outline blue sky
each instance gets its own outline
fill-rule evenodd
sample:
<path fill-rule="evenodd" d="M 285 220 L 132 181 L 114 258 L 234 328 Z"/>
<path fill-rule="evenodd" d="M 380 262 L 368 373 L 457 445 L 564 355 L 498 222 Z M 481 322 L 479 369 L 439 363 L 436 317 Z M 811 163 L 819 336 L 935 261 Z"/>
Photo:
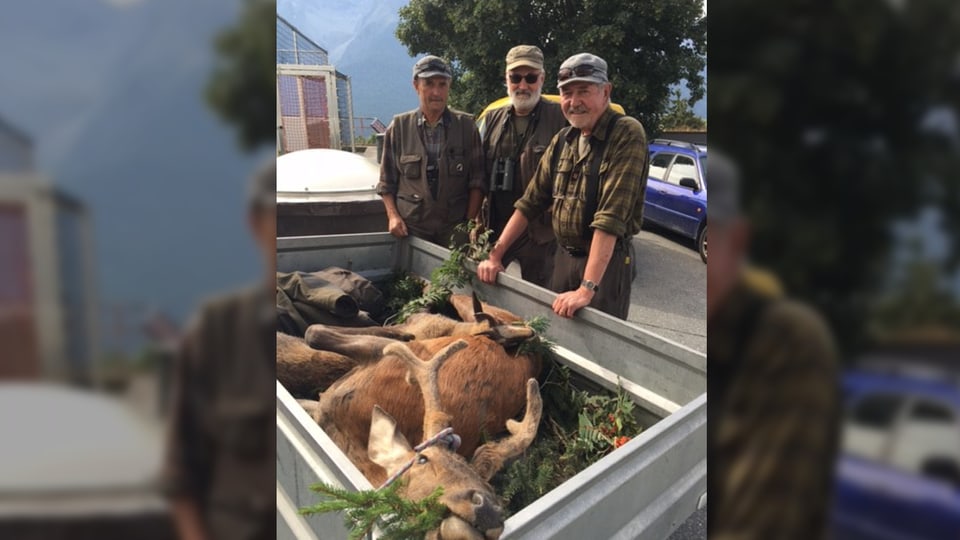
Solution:
<path fill-rule="evenodd" d="M 235 0 L 53 0 L 18 3 L 7 8 L 0 22 L 0 46 L 6 52 L 4 69 L 0 74 L 0 115 L 34 140 L 37 168 L 55 183 L 88 204 L 95 232 L 97 285 L 102 307 L 118 304 L 165 311 L 183 321 L 203 297 L 247 282 L 258 275 L 259 259 L 247 233 L 243 203 L 245 180 L 259 158 L 238 152 L 232 130 L 213 114 L 203 99 L 203 90 L 213 64 L 212 44 L 215 33 L 235 20 L 241 3 Z"/>

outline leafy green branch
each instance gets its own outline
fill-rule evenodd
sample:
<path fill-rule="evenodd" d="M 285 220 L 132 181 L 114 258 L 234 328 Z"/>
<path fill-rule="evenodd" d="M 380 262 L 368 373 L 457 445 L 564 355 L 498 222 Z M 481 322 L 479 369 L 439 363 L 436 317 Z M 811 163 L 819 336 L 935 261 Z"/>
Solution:
<path fill-rule="evenodd" d="M 405 540 L 411 538 L 422 538 L 430 531 L 438 528 L 446 511 L 446 507 L 438 501 L 443 491 L 440 486 L 429 496 L 418 501 L 411 501 L 398 494 L 404 484 L 402 479 L 383 489 L 354 492 L 323 483 L 312 485 L 310 489 L 327 498 L 316 505 L 299 509 L 300 513 L 306 515 L 334 512 L 343 512 L 344 524 L 350 531 L 350 540 L 359 540 L 378 527 L 383 540 Z"/>

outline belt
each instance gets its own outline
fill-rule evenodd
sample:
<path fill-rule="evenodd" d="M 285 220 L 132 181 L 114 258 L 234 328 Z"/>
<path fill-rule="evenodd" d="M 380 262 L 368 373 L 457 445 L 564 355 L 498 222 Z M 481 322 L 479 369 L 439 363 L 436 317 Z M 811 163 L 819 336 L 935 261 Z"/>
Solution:
<path fill-rule="evenodd" d="M 571 257 L 579 258 L 587 256 L 589 252 L 588 249 L 565 246 L 560 247 L 567 252 Z M 616 250 L 620 249 L 621 250 L 627 249 L 630 244 L 630 239 L 621 237 L 618 238 L 614 248 Z"/>

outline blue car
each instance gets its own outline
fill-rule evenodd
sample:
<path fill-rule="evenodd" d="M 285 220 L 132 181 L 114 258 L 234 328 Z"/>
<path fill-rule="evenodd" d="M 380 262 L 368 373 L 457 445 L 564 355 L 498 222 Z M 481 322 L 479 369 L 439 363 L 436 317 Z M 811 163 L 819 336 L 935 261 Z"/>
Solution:
<path fill-rule="evenodd" d="M 881 538 L 931 540 L 960 538 L 960 385 L 931 378 L 912 375 L 859 372 L 846 373 L 843 382 L 845 409 L 835 479 L 835 496 L 832 519 L 832 538 L 853 539 Z"/>
<path fill-rule="evenodd" d="M 707 218 L 706 147 L 676 140 L 656 139 L 649 143 L 650 165 L 649 175 L 645 194 L 644 219 L 659 226 L 676 232 L 695 241 L 702 260 L 707 263 Z"/>

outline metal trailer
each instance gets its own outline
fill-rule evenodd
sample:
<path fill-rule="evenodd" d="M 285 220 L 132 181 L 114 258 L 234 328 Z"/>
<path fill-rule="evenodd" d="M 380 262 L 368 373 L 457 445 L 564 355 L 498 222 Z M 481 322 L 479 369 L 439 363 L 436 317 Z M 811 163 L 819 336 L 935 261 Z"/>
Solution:
<path fill-rule="evenodd" d="M 557 344 L 557 358 L 576 372 L 611 390 L 620 383 L 653 424 L 638 436 L 562 484 L 507 520 L 502 539 L 662 539 L 668 537 L 691 513 L 705 504 L 706 476 L 706 356 L 630 323 L 589 308 L 580 311 L 575 319 L 567 320 L 551 315 L 553 293 L 502 272 L 495 287 L 479 283 L 476 291 L 488 302 L 526 317 L 547 313 L 552 318 L 548 334 Z M 347 533 L 338 514 L 299 516 L 296 509 L 317 503 L 318 497 L 308 487 L 319 480 L 357 490 L 372 489 L 368 481 L 278 382 L 277 391 L 277 538 L 347 538 Z M 425 276 L 448 257 L 449 251 L 411 236 L 400 241 L 385 233 L 356 234 L 279 238 L 277 248 L 278 271 L 312 271 L 334 265 L 350 269 L 375 281 L 387 278 L 397 268 Z"/>

